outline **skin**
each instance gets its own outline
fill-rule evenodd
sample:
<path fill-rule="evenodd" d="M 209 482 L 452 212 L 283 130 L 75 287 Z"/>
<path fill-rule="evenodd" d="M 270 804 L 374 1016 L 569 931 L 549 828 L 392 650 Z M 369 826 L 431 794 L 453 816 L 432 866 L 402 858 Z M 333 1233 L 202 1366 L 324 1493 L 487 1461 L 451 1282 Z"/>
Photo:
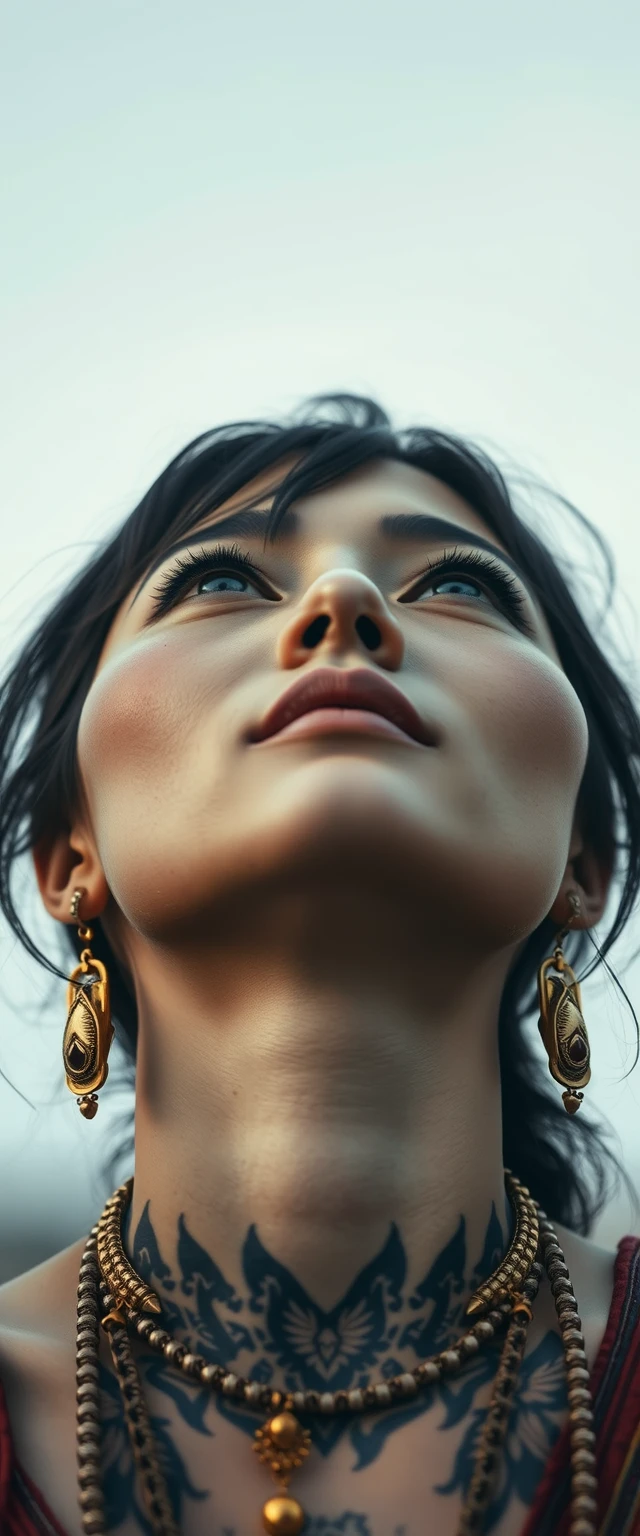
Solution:
<path fill-rule="evenodd" d="M 507 1241 L 496 1024 L 501 994 L 517 949 L 548 913 L 560 927 L 569 919 L 568 891 L 578 892 L 582 927 L 599 922 L 609 879 L 582 838 L 575 805 L 587 752 L 586 717 L 562 668 L 543 614 L 529 597 L 527 636 L 476 586 L 457 594 L 427 582 L 422 596 L 403 603 L 429 561 L 477 534 L 500 543 L 464 500 L 419 470 L 384 460 L 298 503 L 296 524 L 265 549 L 259 536 L 239 540 L 266 575 L 267 591 L 193 593 L 153 622 L 153 593 L 170 560 L 125 602 L 113 626 L 82 714 L 77 746 L 83 798 L 72 825 L 35 852 L 40 889 L 49 913 L 67 922 L 73 889 L 83 889 L 82 919 L 102 916 L 132 978 L 139 1010 L 135 1183 L 130 1242 L 149 1213 L 168 1288 L 184 1304 L 184 1264 L 178 1251 L 179 1222 L 216 1267 L 253 1328 L 252 1287 L 272 1261 L 323 1315 L 340 1305 L 369 1263 L 389 1274 L 385 1245 L 393 1228 L 400 1234 L 404 1264 L 397 1337 L 369 1371 L 376 1380 L 385 1357 L 411 1369 L 418 1357 L 406 1333 L 414 1297 L 463 1221 L 466 1257 L 458 1276 L 466 1297 L 493 1215 Z M 0 1304 L 0 1350 L 19 1455 L 69 1533 L 80 1531 L 74 1493 L 73 1324 L 78 1246 L 4 1289 Z M 295 1490 L 314 1520 L 314 1536 L 378 1536 L 456 1530 L 462 1489 L 441 1493 L 490 1384 L 483 1382 L 445 1441 L 434 1408 L 393 1432 L 367 1467 L 356 1471 L 348 1437 L 299 1473 Z M 436 747 L 348 733 L 254 743 L 246 734 L 296 677 L 319 666 L 367 667 L 392 679 L 439 736 Z M 210 1408 L 206 1434 L 161 1386 L 148 1384 L 150 1405 L 165 1421 L 192 1487 L 215 1497 L 184 1497 L 181 1529 L 196 1536 L 255 1530 L 270 1480 L 248 1451 L 247 1430 Z M 613 1255 L 562 1231 L 592 1362 L 602 1338 L 611 1297 Z M 379 534 L 381 516 L 419 511 L 457 524 L 458 538 L 398 541 Z M 542 1288 L 526 1356 L 553 1363 L 559 1349 L 553 1304 Z M 491 1527 L 503 1536 L 521 1531 L 537 1477 L 512 1491 Z M 208 518 L 206 527 L 246 501 L 268 507 L 272 483 L 264 479 Z M 355 626 L 363 613 L 379 627 L 380 646 L 371 652 Z M 302 644 L 310 623 L 323 614 L 330 621 L 314 649 Z M 246 1238 L 254 1227 L 261 1243 L 256 1270 L 247 1270 Z M 556 1435 L 567 1409 L 561 1394 L 552 1405 Z M 265 1348 L 274 1381 L 282 1378 L 274 1349 Z M 542 1391 L 535 1389 L 532 1407 L 540 1422 Z M 258 1359 L 254 1335 L 243 1366 Z M 117 1529 L 141 1529 L 132 1517 Z"/>

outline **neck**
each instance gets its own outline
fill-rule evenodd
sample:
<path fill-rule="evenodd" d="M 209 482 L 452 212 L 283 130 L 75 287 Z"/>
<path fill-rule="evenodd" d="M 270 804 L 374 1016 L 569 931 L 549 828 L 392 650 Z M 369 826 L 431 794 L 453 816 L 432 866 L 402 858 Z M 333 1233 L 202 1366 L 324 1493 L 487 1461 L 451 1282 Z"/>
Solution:
<path fill-rule="evenodd" d="M 198 1334 L 200 1345 L 241 1369 L 237 1351 L 256 1347 L 255 1314 L 279 1297 L 278 1307 L 295 1303 L 295 1317 L 325 1319 L 384 1296 L 384 1309 L 399 1314 L 392 1356 L 403 1368 L 415 1363 L 415 1332 L 430 1320 L 430 1335 L 461 1322 L 470 1291 L 491 1271 L 507 1243 L 510 1221 L 503 1180 L 497 1016 L 507 957 L 461 966 L 459 956 L 429 955 L 406 915 L 394 939 L 394 914 L 380 912 L 361 934 L 334 899 L 334 910 L 312 943 L 299 900 L 288 912 L 273 911 L 259 949 L 226 932 L 204 950 L 148 949 L 136 956 L 140 1011 L 135 1182 L 129 1241 L 135 1265 L 169 1307 L 177 1330 Z M 275 945 L 274 932 L 287 934 L 286 950 Z M 277 1355 L 273 1317 L 267 1332 Z M 239 1315 L 252 1319 L 249 1331 L 240 1327 Z"/>

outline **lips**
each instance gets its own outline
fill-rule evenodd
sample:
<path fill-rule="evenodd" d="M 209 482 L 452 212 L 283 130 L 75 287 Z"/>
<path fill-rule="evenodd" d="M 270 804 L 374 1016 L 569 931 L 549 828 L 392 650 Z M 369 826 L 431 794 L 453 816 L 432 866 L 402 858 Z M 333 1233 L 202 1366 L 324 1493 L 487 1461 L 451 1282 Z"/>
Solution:
<path fill-rule="evenodd" d="M 365 711 L 381 716 L 422 746 L 435 746 L 437 742 L 433 728 L 428 726 L 402 692 L 382 675 L 365 668 L 344 670 L 333 668 L 318 668 L 300 678 L 271 706 L 249 737 L 255 744 L 274 736 L 300 717 L 317 710 L 332 709 Z"/>

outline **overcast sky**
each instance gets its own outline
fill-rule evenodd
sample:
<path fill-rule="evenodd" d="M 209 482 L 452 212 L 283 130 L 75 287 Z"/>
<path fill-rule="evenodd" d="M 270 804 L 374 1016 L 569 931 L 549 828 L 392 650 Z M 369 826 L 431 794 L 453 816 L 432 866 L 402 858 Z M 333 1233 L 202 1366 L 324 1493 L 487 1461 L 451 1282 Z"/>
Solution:
<path fill-rule="evenodd" d="M 633 666 L 638 652 L 640 537 L 638 514 L 638 71 L 640 28 L 636 4 L 542 1 L 537 6 L 396 0 L 394 6 L 339 0 L 315 6 L 111 0 L 105 5 L 39 3 L 5 10 L 1 93 L 5 144 L 2 384 L 0 639 L 4 654 L 98 537 L 120 520 L 171 455 L 193 434 L 224 419 L 284 411 L 306 394 L 340 387 L 374 393 L 401 424 L 421 420 L 466 432 L 559 487 L 607 534 L 617 558 L 621 589 L 617 633 Z M 5 936 L 1 941 L 0 1064 L 37 1108 L 0 1085 L 0 1156 L 8 1170 L 0 1213 L 8 1244 L 37 1229 L 44 1244 L 66 1241 L 82 1230 L 103 1193 L 91 1183 L 113 1127 L 108 1109 L 87 1126 L 61 1091 L 60 1051 L 64 993 L 35 973 Z M 640 1071 L 622 1083 L 634 1038 L 632 1018 L 610 985 L 587 990 L 594 1070 L 592 1099 L 616 1124 L 626 1165 L 640 1185 Z M 624 971 L 625 955 L 640 943 L 638 918 L 613 963 L 640 1011 L 640 968 Z M 640 1224 L 622 1200 L 608 1210 L 599 1231 L 607 1242 Z"/>

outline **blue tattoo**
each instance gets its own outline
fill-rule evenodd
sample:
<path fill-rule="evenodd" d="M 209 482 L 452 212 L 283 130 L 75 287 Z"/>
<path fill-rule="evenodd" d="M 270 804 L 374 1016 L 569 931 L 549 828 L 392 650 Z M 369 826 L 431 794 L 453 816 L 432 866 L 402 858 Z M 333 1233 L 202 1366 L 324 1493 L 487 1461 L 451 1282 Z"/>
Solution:
<path fill-rule="evenodd" d="M 135 1516 L 145 1536 L 153 1536 L 152 1529 L 139 1499 L 136 1474 L 123 1412 L 119 1386 L 112 1372 L 100 1366 L 101 1407 L 105 1504 L 108 1530 L 116 1529 L 128 1517 Z M 171 1418 L 152 1416 L 150 1420 L 159 1461 L 178 1520 L 186 1498 L 201 1501 L 209 1497 L 209 1490 L 199 1490 L 191 1482 L 184 1462 L 176 1449 L 170 1434 Z M 193 1405 L 190 1401 L 185 1413 L 185 1404 L 176 1403 L 186 1418 Z"/>
<path fill-rule="evenodd" d="M 485 1530 L 490 1531 L 502 1517 L 513 1494 L 527 1507 L 532 1503 L 545 1464 L 558 1437 L 567 1405 L 566 1376 L 561 1340 L 555 1333 L 549 1332 L 536 1348 L 522 1363 L 503 1457 L 497 1493 L 488 1515 Z M 486 1414 L 485 1408 L 471 1411 L 469 1424 L 456 1457 L 450 1480 L 435 1487 L 435 1492 L 445 1495 L 464 1492 L 468 1485 Z M 440 1426 L 444 1429 L 465 1416 L 462 1411 L 455 1420 L 449 1418 Z"/>
<path fill-rule="evenodd" d="M 164 1326 L 179 1333 L 190 1349 L 263 1384 L 283 1384 L 288 1390 L 343 1391 L 367 1385 L 371 1377 L 390 1377 L 406 1367 L 407 1353 L 415 1363 L 439 1351 L 464 1329 L 464 1300 L 495 1267 L 505 1248 L 505 1238 L 494 1207 L 477 1263 L 469 1264 L 464 1218 L 419 1285 L 406 1292 L 407 1260 L 399 1231 L 393 1223 L 379 1253 L 361 1269 L 336 1306 L 325 1310 L 264 1246 L 254 1225 L 249 1229 L 242 1252 L 243 1294 L 229 1283 L 208 1252 L 193 1238 L 182 1215 L 178 1223 L 176 1271 L 171 1270 L 160 1252 L 147 1203 L 132 1240 L 133 1260 L 139 1274 L 161 1294 Z M 345 1437 L 354 1451 L 354 1472 L 370 1466 L 381 1453 L 389 1437 L 416 1418 L 431 1412 L 438 1434 L 464 1425 L 463 1437 L 446 1478 L 433 1493 L 464 1498 L 487 1409 L 476 1406 L 478 1394 L 494 1378 L 500 1344 L 493 1344 L 471 1360 L 462 1374 L 408 1401 L 399 1401 L 380 1414 L 305 1419 L 316 1448 L 324 1457 Z M 550 1332 L 522 1366 L 504 1455 L 498 1492 L 485 1527 L 489 1532 L 501 1518 L 512 1496 L 529 1506 L 567 1409 L 560 1339 Z M 165 1396 L 168 1408 L 200 1435 L 212 1436 L 217 1412 L 252 1438 L 261 1417 L 239 1401 L 212 1394 L 181 1376 L 161 1358 L 146 1351 L 139 1362 L 143 1380 Z M 107 1479 L 109 1518 L 114 1528 L 133 1511 L 146 1532 L 145 1518 L 137 1503 L 131 1458 L 115 1380 L 105 1371 Z M 195 1487 L 170 1437 L 171 1417 L 152 1419 L 178 1522 L 188 1501 L 208 1498 L 210 1490 Z M 369 1516 L 349 1510 L 335 1517 L 315 1516 L 304 1536 L 370 1536 Z M 408 1536 L 400 1526 L 388 1536 Z"/>

